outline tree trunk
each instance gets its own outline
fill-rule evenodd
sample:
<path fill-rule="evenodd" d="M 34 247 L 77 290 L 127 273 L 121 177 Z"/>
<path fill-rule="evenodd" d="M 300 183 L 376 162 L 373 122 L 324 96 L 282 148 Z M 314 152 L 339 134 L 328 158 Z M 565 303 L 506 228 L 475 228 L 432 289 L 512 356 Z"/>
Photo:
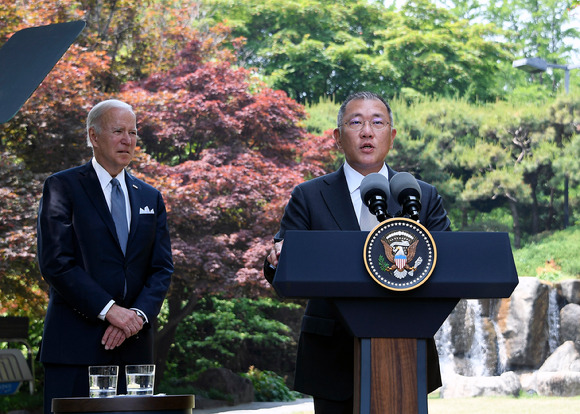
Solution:
<path fill-rule="evenodd" d="M 171 345 L 173 344 L 178 326 L 185 317 L 189 315 L 197 303 L 199 299 L 190 298 L 185 307 L 182 307 L 182 298 L 169 295 L 167 299 L 169 310 L 168 317 L 168 321 L 160 332 L 155 325 L 156 332 L 155 339 L 155 351 L 156 371 L 155 380 L 156 386 L 163 378 Z"/>
<path fill-rule="evenodd" d="M 546 226 L 546 228 L 549 232 L 552 228 L 552 225 L 554 217 L 554 196 L 555 192 L 554 188 L 550 188 L 550 198 L 548 210 L 548 216 Z"/>
<path fill-rule="evenodd" d="M 161 332 L 157 331 L 155 339 L 155 352 L 156 350 L 155 359 L 156 368 L 155 381 L 156 388 L 163 378 L 166 365 L 170 348 L 174 340 L 177 328 L 177 324 L 169 328 L 164 328 Z"/>
<path fill-rule="evenodd" d="M 539 209 L 537 197 L 537 177 L 533 176 L 535 177 L 531 179 L 530 186 L 531 190 L 532 206 L 532 234 L 539 234 Z"/>
<path fill-rule="evenodd" d="M 512 214 L 513 221 L 514 243 L 514 247 L 518 249 L 521 247 L 521 230 L 519 221 L 519 217 L 516 203 L 515 201 L 510 199 L 509 201 L 510 207 Z"/>

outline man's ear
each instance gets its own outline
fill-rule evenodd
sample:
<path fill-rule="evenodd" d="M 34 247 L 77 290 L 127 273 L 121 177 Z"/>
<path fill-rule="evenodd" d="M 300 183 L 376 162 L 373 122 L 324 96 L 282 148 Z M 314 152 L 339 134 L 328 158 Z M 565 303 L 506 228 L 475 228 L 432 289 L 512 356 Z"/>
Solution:
<path fill-rule="evenodd" d="M 335 128 L 333 132 L 333 137 L 334 137 L 337 148 L 342 150 L 341 137 L 341 135 L 340 128 Z"/>
<path fill-rule="evenodd" d="M 89 136 L 92 146 L 95 147 L 97 142 L 97 135 L 94 127 L 90 127 L 88 131 Z"/>

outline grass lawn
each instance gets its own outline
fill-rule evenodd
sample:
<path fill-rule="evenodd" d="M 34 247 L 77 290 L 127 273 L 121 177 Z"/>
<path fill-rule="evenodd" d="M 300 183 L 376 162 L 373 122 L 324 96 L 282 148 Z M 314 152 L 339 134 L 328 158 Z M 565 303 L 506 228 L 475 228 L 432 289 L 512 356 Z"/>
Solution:
<path fill-rule="evenodd" d="M 485 397 L 469 398 L 447 399 L 428 399 L 428 408 L 429 414 L 509 414 L 513 413 L 520 414 L 563 414 L 580 413 L 580 397 L 524 397 L 520 398 L 502 397 Z"/>

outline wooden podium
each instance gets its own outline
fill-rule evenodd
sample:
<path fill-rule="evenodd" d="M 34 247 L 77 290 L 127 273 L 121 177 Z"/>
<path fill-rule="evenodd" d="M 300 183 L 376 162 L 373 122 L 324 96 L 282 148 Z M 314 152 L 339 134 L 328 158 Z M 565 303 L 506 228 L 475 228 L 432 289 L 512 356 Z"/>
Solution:
<path fill-rule="evenodd" d="M 164 395 L 142 396 L 124 396 L 119 396 L 104 398 L 90 398 L 86 397 L 66 398 L 54 398 L 52 401 L 52 412 L 56 414 L 81 414 L 89 413 L 118 414 L 130 412 L 134 414 L 191 414 L 195 404 L 195 397 L 192 395 L 180 395 L 170 396 Z"/>
<path fill-rule="evenodd" d="M 374 281 L 365 268 L 363 252 L 368 232 L 328 231 L 287 231 L 285 237 L 284 246 L 273 282 L 274 287 L 280 296 L 291 298 L 323 298 L 332 299 L 344 322 L 355 338 L 355 369 L 354 388 L 355 414 L 427 414 L 427 339 L 433 337 L 460 299 L 499 298 L 509 297 L 519 282 L 507 233 L 459 232 L 431 232 L 437 251 L 437 261 L 435 269 L 427 281 L 415 289 L 407 291 L 395 291 L 384 288 Z"/>

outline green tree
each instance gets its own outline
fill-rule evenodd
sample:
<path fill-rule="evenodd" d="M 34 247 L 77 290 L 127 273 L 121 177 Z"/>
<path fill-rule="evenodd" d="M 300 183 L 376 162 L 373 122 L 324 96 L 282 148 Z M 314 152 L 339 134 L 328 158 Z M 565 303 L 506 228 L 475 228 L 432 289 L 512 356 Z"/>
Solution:
<path fill-rule="evenodd" d="M 387 59 L 397 71 L 399 87 L 407 87 L 430 96 L 451 96 L 465 97 L 472 101 L 480 100 L 485 101 L 495 99 L 495 73 L 498 69 L 498 62 L 511 59 L 510 49 L 507 45 L 490 40 L 498 33 L 493 25 L 475 23 L 471 21 L 459 19 L 446 9 L 438 7 L 428 0 L 406 1 L 388 29 L 379 30 L 376 51 Z"/>
<path fill-rule="evenodd" d="M 571 40 L 580 38 L 580 33 L 576 29 L 568 25 L 571 19 L 570 12 L 573 1 L 569 0 L 562 1 L 556 0 L 498 0 L 491 1 L 481 14 L 483 18 L 504 29 L 505 40 L 515 46 L 514 54 L 517 58 L 524 57 L 540 57 L 549 62 L 563 65 L 568 64 L 574 50 Z M 544 84 L 544 78 L 548 78 L 545 84 L 554 92 L 563 81 L 563 71 L 554 71 L 550 73 L 530 74 L 527 75 L 523 72 L 518 73 L 519 83 L 527 81 L 538 81 Z"/>
<path fill-rule="evenodd" d="M 508 46 L 492 40 L 497 34 L 494 26 L 479 24 L 458 18 L 448 11 L 426 0 L 408 2 L 399 13 L 379 2 L 369 2 L 365 0 L 336 1 L 318 0 L 297 0 L 284 3 L 284 7 L 272 0 L 231 1 L 213 0 L 208 2 L 212 7 L 211 21 L 225 21 L 233 27 L 235 35 L 244 36 L 247 41 L 242 51 L 244 65 L 257 67 L 272 87 L 285 90 L 290 96 L 299 101 L 317 102 L 320 97 L 332 96 L 340 102 L 352 92 L 363 89 L 372 90 L 390 97 L 397 95 L 405 88 L 411 88 L 419 93 L 467 96 L 472 100 L 490 100 L 496 97 L 493 74 L 498 69 L 498 61 L 512 58 Z"/>

